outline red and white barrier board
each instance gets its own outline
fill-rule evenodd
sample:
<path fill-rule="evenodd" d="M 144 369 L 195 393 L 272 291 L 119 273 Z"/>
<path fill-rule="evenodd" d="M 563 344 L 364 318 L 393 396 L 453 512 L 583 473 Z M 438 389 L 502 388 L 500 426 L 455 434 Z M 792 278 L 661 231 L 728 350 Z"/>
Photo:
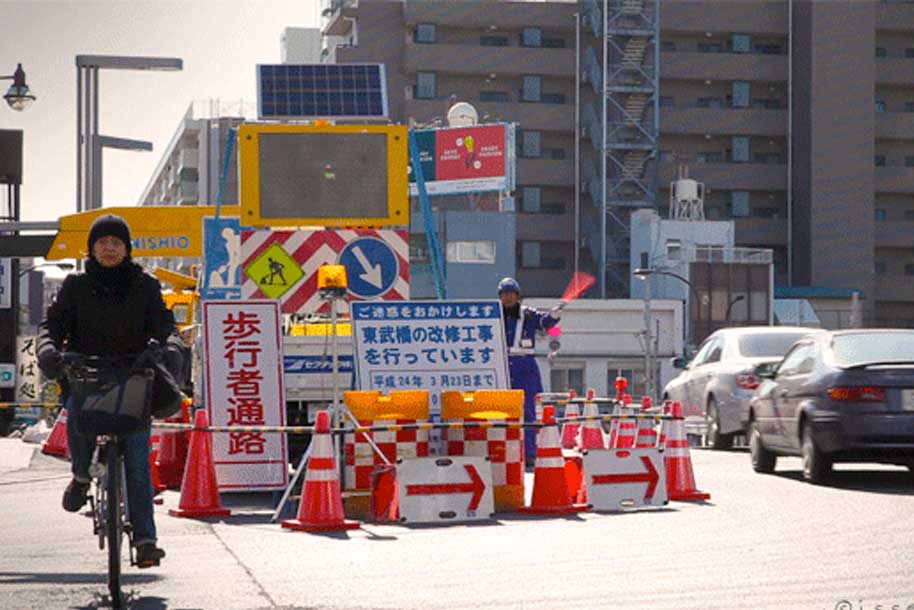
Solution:
<path fill-rule="evenodd" d="M 204 301 L 203 315 L 206 373 L 206 406 L 212 426 L 285 426 L 285 404 L 282 380 L 282 361 L 279 304 L 275 301 Z M 228 433 L 213 433 L 213 455 L 219 491 L 245 491 L 285 489 L 288 476 L 288 457 L 285 434 L 240 431 Z"/>
<path fill-rule="evenodd" d="M 590 450 L 584 452 L 583 463 L 586 479 L 588 500 L 594 511 L 623 511 L 628 509 L 652 506 L 662 506 L 668 503 L 665 471 L 662 450 L 655 448 Z"/>
<path fill-rule="evenodd" d="M 491 468 L 487 459 L 480 457 L 440 457 L 408 459 L 397 461 L 397 476 L 399 491 L 399 513 L 401 521 L 407 523 L 430 523 L 487 520 L 491 518 L 494 511 Z"/>

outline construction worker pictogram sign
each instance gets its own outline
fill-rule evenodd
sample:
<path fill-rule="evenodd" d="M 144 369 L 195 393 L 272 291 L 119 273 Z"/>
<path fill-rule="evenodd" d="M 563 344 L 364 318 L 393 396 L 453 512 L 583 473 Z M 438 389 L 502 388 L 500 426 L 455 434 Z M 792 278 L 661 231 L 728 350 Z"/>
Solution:
<path fill-rule="evenodd" d="M 664 506 L 668 502 L 663 452 L 657 448 L 628 448 L 630 449 L 588 450 L 583 457 L 583 463 L 587 486 L 588 501 L 595 511 L 617 511 L 648 506 Z"/>
<path fill-rule="evenodd" d="M 314 313 L 326 309 L 326 302 L 320 300 L 317 283 L 317 268 L 324 264 L 341 264 L 346 265 L 349 285 L 348 300 L 407 300 L 409 296 L 409 255 L 408 232 L 403 230 L 351 229 L 327 230 L 316 229 L 295 231 L 252 230 L 241 232 L 241 256 L 244 273 L 241 291 L 243 299 L 271 298 L 280 300 L 282 313 Z"/>

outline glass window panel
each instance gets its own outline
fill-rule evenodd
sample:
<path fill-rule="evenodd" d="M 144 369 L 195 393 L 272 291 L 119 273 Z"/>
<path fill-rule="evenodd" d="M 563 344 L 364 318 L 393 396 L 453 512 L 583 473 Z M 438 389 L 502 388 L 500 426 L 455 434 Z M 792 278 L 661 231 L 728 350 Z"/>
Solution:
<path fill-rule="evenodd" d="M 523 46 L 530 47 L 538 47 L 542 45 L 542 31 L 538 28 L 523 28 L 521 41 Z"/>
<path fill-rule="evenodd" d="M 428 99 L 436 97 L 436 73 L 432 72 L 417 72 L 416 79 L 416 86 L 415 97 L 419 98 Z"/>
<path fill-rule="evenodd" d="M 539 213 L 541 210 L 541 197 L 542 191 L 540 187 L 523 187 L 522 194 L 523 192 L 523 212 L 530 213 Z"/>
<path fill-rule="evenodd" d="M 749 191 L 731 191 L 731 212 L 733 217 L 748 217 L 750 214 Z"/>
<path fill-rule="evenodd" d="M 417 24 L 414 37 L 415 42 L 420 43 L 434 43 L 436 40 L 436 28 L 435 24 L 429 24 Z"/>
<path fill-rule="evenodd" d="M 750 86 L 749 82 L 737 81 L 732 82 L 732 107 L 750 107 Z"/>
<path fill-rule="evenodd" d="M 541 100 L 542 78 L 539 76 L 523 76 L 522 101 L 529 102 L 538 102 Z"/>

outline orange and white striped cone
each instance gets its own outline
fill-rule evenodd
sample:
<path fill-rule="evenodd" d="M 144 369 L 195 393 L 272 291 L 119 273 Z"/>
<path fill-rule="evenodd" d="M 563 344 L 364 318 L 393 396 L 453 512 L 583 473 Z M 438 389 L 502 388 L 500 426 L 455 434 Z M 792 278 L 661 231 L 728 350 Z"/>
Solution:
<path fill-rule="evenodd" d="M 41 452 L 48 455 L 52 455 L 65 458 L 69 458 L 69 451 L 67 435 L 67 409 L 61 409 L 51 433 L 42 445 Z"/>
<path fill-rule="evenodd" d="M 621 421 L 619 418 L 621 415 L 622 403 L 618 399 L 614 401 L 613 412 L 612 411 L 613 418 L 610 423 L 610 430 L 608 442 L 608 448 L 612 449 L 617 446 L 617 441 L 618 433 Z"/>
<path fill-rule="evenodd" d="M 156 461 L 158 457 L 161 439 L 160 434 L 154 434 L 150 436 L 149 446 L 150 444 L 149 459 L 150 474 L 154 495 L 157 496 L 168 488 L 161 483 Z M 164 500 L 160 497 L 155 497 L 154 504 L 162 504 Z"/>
<path fill-rule="evenodd" d="M 308 460 L 297 519 L 283 521 L 281 525 L 287 529 L 312 532 L 321 531 L 334 531 L 356 529 L 360 527 L 360 523 L 356 521 L 346 521 L 344 512 L 340 484 L 330 431 L 330 417 L 328 411 L 320 411 L 317 415 L 312 443 L 311 455 Z"/>
<path fill-rule="evenodd" d="M 649 397 L 644 397 L 642 401 L 641 415 L 646 417 L 640 420 L 640 424 L 637 431 L 636 448 L 653 448 L 657 446 L 658 438 L 654 420 L 649 418 L 650 414 L 651 402 Z"/>
<path fill-rule="evenodd" d="M 634 414 L 634 408 L 630 407 L 631 396 L 627 394 L 623 396 L 623 405 L 621 411 L 622 418 L 619 423 L 615 444 L 612 448 L 632 448 L 636 445 L 637 429 L 637 420 L 631 418 L 630 416 Z"/>
<path fill-rule="evenodd" d="M 665 419 L 661 421 L 659 441 L 658 442 L 658 446 L 662 448 L 665 447 L 668 434 L 669 425 L 670 421 Z M 667 416 L 671 415 L 673 402 L 668 400 L 663 403 L 662 414 L 663 416 Z"/>
<path fill-rule="evenodd" d="M 710 494 L 696 489 L 688 442 L 686 436 L 681 403 L 673 402 L 673 417 L 669 429 L 669 436 L 666 440 L 666 448 L 664 452 L 664 459 L 667 481 L 668 496 L 670 500 L 682 501 L 710 499 Z"/>
<path fill-rule="evenodd" d="M 577 438 L 581 428 L 581 422 L 567 422 L 562 425 L 561 446 L 566 449 L 572 449 L 576 446 Z M 565 408 L 564 417 L 577 417 L 581 414 L 577 403 L 569 402 Z"/>
<path fill-rule="evenodd" d="M 582 450 L 595 449 L 606 449 L 606 442 L 603 436 L 602 424 L 596 419 L 599 415 L 597 404 L 594 402 L 584 402 L 583 414 L 585 417 L 592 418 L 584 421 L 580 430 L 580 441 L 577 447 Z M 594 396 L 593 391 L 588 391 L 588 399 L 593 400 Z"/>
<path fill-rule="evenodd" d="M 518 508 L 518 512 L 530 514 L 569 514 L 586 510 L 588 506 L 572 504 L 565 476 L 565 461 L 563 457 L 558 428 L 555 422 L 554 407 L 546 405 L 543 411 L 543 426 L 538 433 L 533 492 L 530 506 Z"/>

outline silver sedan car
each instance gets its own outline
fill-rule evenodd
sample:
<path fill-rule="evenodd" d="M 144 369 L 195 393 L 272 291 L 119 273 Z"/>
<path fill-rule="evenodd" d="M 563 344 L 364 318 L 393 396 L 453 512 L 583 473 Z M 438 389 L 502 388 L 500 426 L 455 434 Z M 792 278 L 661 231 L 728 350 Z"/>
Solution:
<path fill-rule="evenodd" d="M 699 347 L 694 358 L 689 362 L 682 358 L 673 359 L 673 366 L 682 369 L 681 373 L 667 384 L 664 390 L 664 399 L 682 402 L 686 415 L 703 415 L 707 423 L 707 436 L 712 449 L 724 449 L 732 447 L 734 435 L 748 430 L 750 401 L 760 381 L 754 372 L 756 365 L 780 361 L 791 345 L 804 336 L 819 331 L 814 328 L 778 326 L 723 328 L 710 335 Z"/>

